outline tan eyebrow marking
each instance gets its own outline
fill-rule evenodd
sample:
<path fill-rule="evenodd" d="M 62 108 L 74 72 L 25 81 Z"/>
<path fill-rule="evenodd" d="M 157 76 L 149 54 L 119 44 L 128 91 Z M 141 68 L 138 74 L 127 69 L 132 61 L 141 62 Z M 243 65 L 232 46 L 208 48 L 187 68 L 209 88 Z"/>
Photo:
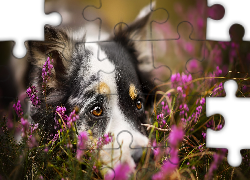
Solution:
<path fill-rule="evenodd" d="M 100 82 L 98 87 L 97 88 L 98 93 L 105 94 L 110 94 L 110 88 L 106 83 L 102 82 Z"/>
<path fill-rule="evenodd" d="M 132 100 L 134 100 L 137 96 L 137 91 L 134 85 L 135 84 L 130 84 L 129 90 L 129 94 Z"/>

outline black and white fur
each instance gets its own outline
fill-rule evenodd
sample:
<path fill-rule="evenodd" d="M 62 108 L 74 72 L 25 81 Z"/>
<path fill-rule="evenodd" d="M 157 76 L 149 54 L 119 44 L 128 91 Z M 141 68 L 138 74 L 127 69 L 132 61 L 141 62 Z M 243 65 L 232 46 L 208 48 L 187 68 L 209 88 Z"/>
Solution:
<path fill-rule="evenodd" d="M 49 82 L 49 88 L 46 94 L 47 96 L 46 103 L 51 106 L 53 110 L 58 106 L 62 105 L 67 108 L 68 113 L 72 111 L 74 107 L 78 106 L 80 119 L 76 123 L 78 132 L 91 129 L 95 138 L 99 137 L 105 133 L 112 132 L 116 138 L 119 133 L 124 130 L 130 133 L 123 132 L 119 136 L 119 143 L 123 142 L 121 161 L 127 161 L 132 168 L 136 167 L 136 162 L 140 156 L 141 152 L 128 148 L 131 141 L 131 133 L 134 138 L 131 147 L 147 147 L 149 142 L 146 131 L 140 124 L 146 122 L 145 110 L 146 106 L 145 101 L 146 96 L 154 86 L 150 79 L 150 72 L 153 68 L 151 56 L 150 42 L 144 41 L 147 37 L 151 12 L 150 6 L 146 6 L 140 13 L 134 22 L 124 29 L 120 29 L 113 35 L 109 37 L 109 42 L 88 43 L 88 36 L 82 31 L 73 32 L 68 30 L 49 27 L 45 27 L 45 42 L 28 42 L 29 58 L 33 65 L 32 78 L 32 84 L 36 86 L 41 93 L 41 82 L 42 84 L 41 70 L 42 66 L 49 53 L 54 58 L 54 68 L 52 76 Z M 44 126 L 46 131 L 53 131 L 54 127 L 54 123 L 53 119 L 54 111 L 50 113 L 45 112 L 45 101 L 41 98 L 42 102 L 40 108 L 31 107 L 31 116 L 34 121 L 38 122 Z M 92 109 L 98 106 L 103 109 L 103 114 L 98 117 L 93 116 Z M 101 151 L 101 157 L 103 161 L 110 165 L 110 156 L 107 156 L 107 151 Z M 113 154 L 114 164 L 118 162 L 121 150 L 115 150 Z M 138 109 L 135 104 L 139 101 L 143 104 L 142 108 Z M 107 59 L 100 61 L 97 53 L 99 49 L 99 57 L 107 57 Z M 111 144 L 104 146 L 104 149 L 111 148 Z M 115 139 L 114 147 L 119 147 Z M 40 92 L 39 97 L 43 97 Z"/>

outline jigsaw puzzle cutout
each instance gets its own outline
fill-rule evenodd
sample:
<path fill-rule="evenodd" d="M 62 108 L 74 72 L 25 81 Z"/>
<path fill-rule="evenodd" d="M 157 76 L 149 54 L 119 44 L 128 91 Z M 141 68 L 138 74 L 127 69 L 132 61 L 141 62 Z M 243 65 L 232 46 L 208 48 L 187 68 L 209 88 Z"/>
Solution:
<path fill-rule="evenodd" d="M 19 58 L 24 57 L 26 53 L 26 49 L 23 43 L 28 40 L 44 40 L 43 34 L 44 24 L 60 25 L 60 18 L 59 14 L 44 15 L 44 9 L 40 7 L 44 7 L 44 0 L 35 1 L 29 0 L 17 1 L 19 0 L 9 0 L 2 3 L 0 7 L 1 17 L 9 17 L 7 18 L 1 18 L 1 22 L 4 26 L 1 29 L 0 41 L 4 41 L 15 40 L 15 45 L 13 51 L 14 55 Z M 20 32 L 14 33 L 16 29 Z M 14 13 L 17 16 L 13 16 Z"/>
<path fill-rule="evenodd" d="M 228 155 L 228 161 L 230 165 L 235 167 L 240 165 L 242 160 L 240 152 L 241 149 L 250 149 L 249 143 L 244 141 L 245 140 L 238 137 L 246 137 L 250 136 L 248 128 L 250 124 L 250 121 L 248 121 L 249 115 L 248 107 L 250 106 L 250 102 L 248 98 L 239 98 L 235 96 L 237 89 L 237 83 L 233 80 L 229 80 L 224 83 L 224 88 L 226 92 L 226 97 L 206 97 L 206 113 L 208 117 L 214 114 L 221 114 L 225 119 L 225 124 L 223 128 L 219 131 L 214 131 L 210 129 L 207 129 L 207 133 L 206 146 L 212 148 L 227 148 L 229 152 Z M 246 118 L 243 119 L 239 118 L 240 113 L 245 114 L 242 116 Z M 241 129 L 241 131 L 237 131 L 237 135 L 234 130 Z"/>
<path fill-rule="evenodd" d="M 232 0 L 208 0 L 208 6 L 211 6 L 215 4 L 221 4 L 227 10 L 220 10 L 222 11 L 226 11 L 225 15 L 221 20 L 217 21 L 208 18 L 207 23 L 207 34 L 206 39 L 208 40 L 229 41 L 230 41 L 230 36 L 228 36 L 228 31 L 231 26 L 232 25 L 236 23 L 241 24 L 246 29 L 246 33 L 244 39 L 242 40 L 246 41 L 250 41 L 250 35 L 249 30 L 250 32 L 250 26 L 247 19 L 243 18 L 247 14 L 249 13 L 248 6 L 249 2 L 244 0 L 238 1 L 237 2 Z M 238 13 L 233 13 L 236 12 Z"/>

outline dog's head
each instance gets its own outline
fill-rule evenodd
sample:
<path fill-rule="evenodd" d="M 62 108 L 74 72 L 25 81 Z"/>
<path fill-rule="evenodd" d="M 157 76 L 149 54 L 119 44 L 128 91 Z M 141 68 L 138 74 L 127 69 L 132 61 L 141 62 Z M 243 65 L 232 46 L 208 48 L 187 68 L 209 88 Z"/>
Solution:
<path fill-rule="evenodd" d="M 145 128 L 141 126 L 141 123 L 146 123 L 145 109 L 146 107 L 146 96 L 154 86 L 149 77 L 153 66 L 151 56 L 151 47 L 149 42 L 139 40 L 145 40 L 148 33 L 151 10 L 149 6 L 142 10 L 134 22 L 124 29 L 120 28 L 110 38 L 108 42 L 89 43 L 85 43 L 87 38 L 82 31 L 82 37 L 77 33 L 50 27 L 45 28 L 45 42 L 28 42 L 29 56 L 35 67 L 32 74 L 32 82 L 38 89 L 41 92 L 42 83 L 41 68 L 48 54 L 54 59 L 54 68 L 50 81 L 48 82 L 49 88 L 46 93 L 46 103 L 50 105 L 54 108 L 59 105 L 65 106 L 70 113 L 74 107 L 79 106 L 79 119 L 76 123 L 78 132 L 91 129 L 95 138 L 99 137 L 104 134 L 109 132 L 113 133 L 115 138 L 114 147 L 118 147 L 117 140 L 122 144 L 122 151 L 118 150 L 114 150 L 113 155 L 113 161 L 118 162 L 120 155 L 122 161 L 127 161 L 131 167 L 135 167 L 135 162 L 138 161 L 142 153 L 141 147 L 147 147 L 148 141 Z M 52 112 L 51 117 L 44 117 L 45 113 L 42 109 L 45 109 L 45 102 L 40 98 L 42 102 L 40 110 L 33 107 L 31 110 L 33 120 L 42 123 L 48 130 L 53 129 L 54 125 Z M 108 151 L 104 150 L 101 153 L 102 160 L 109 164 L 111 158 L 105 154 Z M 102 149 L 111 148 L 111 144 L 102 147 Z M 133 138 L 133 142 L 130 149 L 129 145 Z M 102 56 L 107 58 L 101 61 Z M 121 131 L 125 131 L 118 136 Z M 153 99 L 152 95 L 151 97 L 147 99 Z M 38 96 L 42 97 L 42 93 Z"/>

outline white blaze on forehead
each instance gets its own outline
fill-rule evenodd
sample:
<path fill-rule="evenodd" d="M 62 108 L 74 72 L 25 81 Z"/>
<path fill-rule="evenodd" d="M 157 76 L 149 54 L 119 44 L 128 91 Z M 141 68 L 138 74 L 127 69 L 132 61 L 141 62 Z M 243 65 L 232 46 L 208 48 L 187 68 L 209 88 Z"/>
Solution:
<path fill-rule="evenodd" d="M 89 61 L 90 61 L 88 65 L 89 66 L 88 71 L 86 75 L 88 76 L 93 75 L 93 74 L 98 76 L 99 80 L 95 86 L 98 85 L 102 84 L 100 83 L 105 84 L 106 87 L 109 87 L 109 93 L 113 94 L 117 94 L 117 90 L 115 72 L 115 66 L 107 57 L 106 53 L 102 50 L 101 49 L 99 45 L 95 43 L 86 43 L 86 49 L 88 49 L 93 54 L 88 58 L 90 58 Z M 105 57 L 105 60 L 101 60 L 104 59 Z"/>
<path fill-rule="evenodd" d="M 86 46 L 86 49 L 90 50 L 93 55 L 91 57 L 90 61 L 91 65 L 91 69 L 93 73 L 94 72 L 102 71 L 106 73 L 111 73 L 115 70 L 115 66 L 107 57 L 106 53 L 102 50 L 101 49 L 99 45 L 95 43 L 86 43 L 85 48 Z"/>
<path fill-rule="evenodd" d="M 93 81 L 89 86 L 84 89 L 84 91 L 93 90 L 98 90 L 103 94 L 117 94 L 116 76 L 114 75 L 116 74 L 115 69 L 115 65 L 108 59 L 101 61 L 98 58 L 98 50 L 99 52 L 100 59 L 104 57 L 107 57 L 106 53 L 100 49 L 99 45 L 95 43 L 85 43 L 85 48 L 91 52 L 91 54 L 88 58 L 87 68 L 82 68 L 80 71 L 79 76 L 84 75 L 84 78 L 86 81 L 91 79 L 91 76 L 98 76 L 98 81 Z M 79 113 L 83 113 L 87 107 L 88 104 L 94 100 L 94 97 L 86 100 L 85 101 L 86 106 L 82 107 L 82 108 Z M 76 98 L 71 100 L 73 103 L 73 101 L 77 102 L 80 98 Z M 116 100 L 117 96 L 112 96 L 113 100 L 115 98 Z"/>

